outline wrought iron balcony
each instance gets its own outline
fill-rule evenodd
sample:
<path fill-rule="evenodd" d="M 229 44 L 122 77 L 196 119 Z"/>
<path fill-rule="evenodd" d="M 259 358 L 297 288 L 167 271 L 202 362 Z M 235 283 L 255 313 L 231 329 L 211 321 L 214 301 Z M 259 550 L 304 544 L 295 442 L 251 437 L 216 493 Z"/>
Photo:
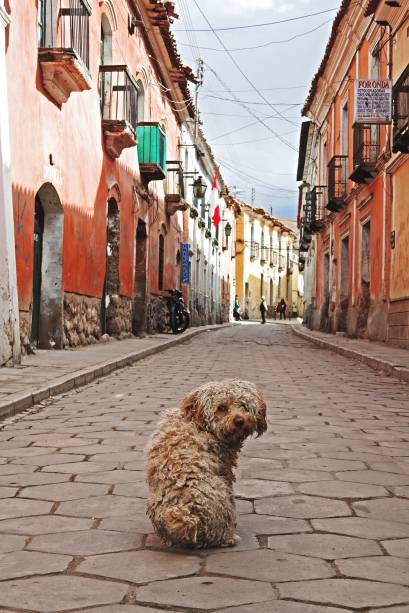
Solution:
<path fill-rule="evenodd" d="M 403 73 L 396 83 L 393 89 L 393 152 L 409 153 L 409 64 Z"/>
<path fill-rule="evenodd" d="M 326 186 L 315 186 L 309 193 L 304 208 L 304 224 L 306 229 L 307 229 L 312 233 L 320 232 L 325 225 L 326 211 L 325 203 L 326 193 Z"/>
<path fill-rule="evenodd" d="M 101 65 L 100 70 L 100 80 L 102 125 L 107 153 L 114 158 L 119 158 L 124 148 L 137 146 L 136 129 L 138 115 L 138 86 L 126 65 Z"/>
<path fill-rule="evenodd" d="M 138 156 L 140 172 L 143 179 L 147 183 L 153 180 L 163 180 L 166 176 L 166 136 L 158 122 L 140 122 L 137 129 L 138 137 Z"/>
<path fill-rule="evenodd" d="M 353 165 L 354 170 L 350 176 L 350 179 L 357 183 L 370 183 L 373 179 L 376 173 L 376 165 L 379 154 L 379 133 L 380 135 L 379 125 L 364 125 L 357 124 L 354 126 Z"/>
<path fill-rule="evenodd" d="M 344 207 L 347 194 L 347 188 L 348 184 L 347 181 L 348 157 L 343 155 L 335 155 L 330 161 L 328 165 L 328 198 L 326 208 L 331 211 L 336 212 L 340 210 Z"/>
<path fill-rule="evenodd" d="M 265 264 L 267 262 L 268 258 L 268 248 L 264 245 L 262 243 L 260 251 L 260 260 L 261 264 Z"/>
<path fill-rule="evenodd" d="M 174 214 L 177 210 L 183 211 L 187 210 L 188 206 L 185 200 L 183 170 L 182 163 L 179 161 L 171 161 L 167 160 L 167 171 L 165 187 L 165 191 L 166 213 L 170 216 Z"/>
<path fill-rule="evenodd" d="M 67 101 L 72 92 L 79 92 L 91 89 L 92 81 L 89 72 L 89 23 L 91 12 L 91 8 L 87 0 L 59 0 L 55 3 L 51 0 L 43 0 L 39 9 L 40 35 L 38 55 L 41 69 L 43 85 L 48 94 L 60 105 Z"/>

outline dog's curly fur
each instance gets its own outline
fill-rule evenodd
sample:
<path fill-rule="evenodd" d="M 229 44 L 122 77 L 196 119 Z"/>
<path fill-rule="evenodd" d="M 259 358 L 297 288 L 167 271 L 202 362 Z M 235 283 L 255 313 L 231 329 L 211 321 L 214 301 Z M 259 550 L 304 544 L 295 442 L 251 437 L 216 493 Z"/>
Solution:
<path fill-rule="evenodd" d="M 152 522 L 156 532 L 165 542 L 184 547 L 199 548 L 234 545 L 237 540 L 235 533 L 235 508 L 233 492 L 234 472 L 238 454 L 245 439 L 257 431 L 258 437 L 267 430 L 266 413 L 266 403 L 257 388 L 250 382 L 238 380 L 227 380 L 206 384 L 194 391 L 183 400 L 180 408 L 168 411 L 153 437 L 148 456 L 147 477 L 150 493 L 147 505 L 147 513 Z"/>

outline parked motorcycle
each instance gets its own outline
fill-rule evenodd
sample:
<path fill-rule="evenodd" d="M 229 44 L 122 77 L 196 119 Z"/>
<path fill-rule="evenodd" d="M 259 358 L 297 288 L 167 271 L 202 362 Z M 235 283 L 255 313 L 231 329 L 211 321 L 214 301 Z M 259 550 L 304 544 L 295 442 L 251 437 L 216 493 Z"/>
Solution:
<path fill-rule="evenodd" d="M 169 315 L 169 324 L 171 329 L 174 334 L 179 334 L 184 332 L 190 325 L 190 315 L 189 311 L 185 306 L 182 292 L 176 289 L 171 290 L 167 290 L 170 296 L 166 297 Z"/>

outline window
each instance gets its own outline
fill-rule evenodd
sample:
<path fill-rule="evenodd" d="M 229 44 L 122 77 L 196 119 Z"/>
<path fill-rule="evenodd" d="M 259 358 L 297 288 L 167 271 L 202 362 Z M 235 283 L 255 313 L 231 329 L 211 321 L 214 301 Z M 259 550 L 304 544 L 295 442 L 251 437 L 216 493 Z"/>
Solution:
<path fill-rule="evenodd" d="M 137 117 L 138 122 L 140 122 L 144 121 L 145 96 L 145 92 L 143 84 L 140 78 L 137 82 L 138 97 L 137 102 Z"/>
<path fill-rule="evenodd" d="M 370 221 L 368 221 L 362 226 L 361 237 L 361 280 L 362 284 L 368 284 L 369 287 L 370 279 Z"/>
<path fill-rule="evenodd" d="M 163 290 L 164 265 L 165 240 L 163 235 L 161 234 L 159 237 L 159 255 L 158 278 L 158 286 L 159 290 Z"/>
<path fill-rule="evenodd" d="M 349 237 L 345 237 L 341 243 L 341 269 L 340 292 L 341 300 L 348 298 L 349 276 Z"/>
<path fill-rule="evenodd" d="M 38 5 L 38 46 L 42 48 L 45 44 L 45 0 L 39 0 Z"/>
<path fill-rule="evenodd" d="M 262 272 L 260 282 L 260 297 L 262 297 L 264 293 L 264 275 Z"/>
<path fill-rule="evenodd" d="M 348 113 L 348 102 L 342 107 L 341 116 L 341 149 L 340 151 L 341 155 L 348 156 L 348 132 L 349 128 Z"/>

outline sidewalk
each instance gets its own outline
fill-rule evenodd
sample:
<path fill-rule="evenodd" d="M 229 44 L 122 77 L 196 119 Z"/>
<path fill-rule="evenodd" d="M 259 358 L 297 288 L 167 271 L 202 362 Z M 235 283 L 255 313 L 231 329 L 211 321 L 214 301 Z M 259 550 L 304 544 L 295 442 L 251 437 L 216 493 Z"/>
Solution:
<path fill-rule="evenodd" d="M 380 343 L 361 339 L 353 339 L 340 335 L 335 335 L 317 331 L 313 331 L 298 325 L 293 325 L 293 331 L 296 335 L 309 340 L 323 348 L 336 352 L 340 354 L 357 360 L 376 370 L 384 372 L 389 375 L 399 378 L 402 381 L 409 382 L 409 351 Z"/>
<path fill-rule="evenodd" d="M 24 357 L 22 364 L 12 368 L 0 368 L 0 419 L 26 409 L 50 397 L 84 385 L 113 371 L 134 363 L 144 358 L 185 342 L 198 334 L 227 327 L 232 324 L 223 324 L 193 328 L 181 335 L 160 334 L 143 338 L 136 338 L 120 341 L 111 341 L 71 350 L 57 351 L 37 350 L 35 354 Z"/>

